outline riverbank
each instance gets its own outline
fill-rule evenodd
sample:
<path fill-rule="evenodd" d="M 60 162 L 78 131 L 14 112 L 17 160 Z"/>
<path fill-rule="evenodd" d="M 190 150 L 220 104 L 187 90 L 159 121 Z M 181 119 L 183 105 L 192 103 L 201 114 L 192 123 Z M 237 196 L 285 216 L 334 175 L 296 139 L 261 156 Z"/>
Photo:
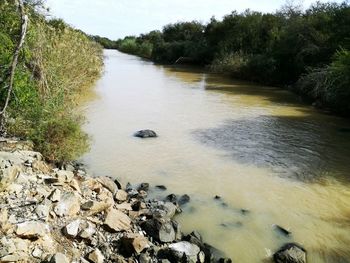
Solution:
<path fill-rule="evenodd" d="M 0 164 L 2 190 L 0 194 L 1 207 L 0 218 L 1 233 L 0 240 L 2 248 L 0 252 L 1 262 L 54 262 L 58 263 L 79 262 L 138 262 L 142 263 L 159 262 L 231 262 L 223 253 L 204 242 L 200 234 L 195 231 L 187 235 L 181 232 L 181 226 L 174 220 L 174 216 L 181 211 L 181 206 L 190 200 L 184 196 L 177 201 L 166 196 L 164 200 L 147 200 L 147 191 L 152 187 L 164 189 L 164 186 L 151 186 L 147 182 L 134 187 L 129 184 L 124 187 L 117 180 L 107 177 L 93 177 L 88 175 L 81 164 L 66 165 L 64 169 L 55 168 L 43 161 L 42 154 L 32 151 L 32 143 L 6 139 L 1 139 Z M 292 253 L 301 257 L 303 263 L 306 259 L 304 250 L 290 244 L 275 255 L 275 262 L 295 262 L 286 260 L 285 255 Z"/>

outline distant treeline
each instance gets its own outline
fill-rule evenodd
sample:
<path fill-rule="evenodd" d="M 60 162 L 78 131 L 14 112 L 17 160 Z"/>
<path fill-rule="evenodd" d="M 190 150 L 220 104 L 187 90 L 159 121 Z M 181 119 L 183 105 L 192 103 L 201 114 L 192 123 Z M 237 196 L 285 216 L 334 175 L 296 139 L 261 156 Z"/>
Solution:
<path fill-rule="evenodd" d="M 99 78 L 103 64 L 102 47 L 97 43 L 93 41 L 84 33 L 71 27 L 61 20 L 57 19 L 50 20 L 44 15 L 46 11 L 42 5 L 42 1 L 23 0 L 24 12 L 28 17 L 29 21 L 23 48 L 19 51 L 18 63 L 15 70 L 13 90 L 10 94 L 11 98 L 6 115 L 5 135 L 18 137 L 32 140 L 35 145 L 35 149 L 43 153 L 46 159 L 59 162 L 76 159 L 89 148 L 88 137 L 81 129 L 82 117 L 77 110 L 77 101 L 87 88 L 93 85 L 94 81 Z M 0 104 L 2 108 L 5 103 L 10 83 L 11 66 L 21 33 L 21 15 L 19 11 L 19 1 L 7 0 L 0 0 Z"/>
<path fill-rule="evenodd" d="M 196 21 L 171 24 L 164 27 L 162 31 L 155 31 L 135 37 L 129 36 L 117 41 L 113 41 L 106 39 L 97 40 L 107 48 L 115 48 L 121 51 L 147 58 L 160 63 L 174 63 L 183 56 L 184 61 L 207 66 L 214 71 L 229 74 L 234 77 L 271 85 L 288 86 L 297 92 L 312 100 L 318 105 L 327 107 L 341 114 L 350 115 L 350 7 L 348 2 L 340 3 L 323 3 L 317 2 L 304 11 L 298 6 L 285 6 L 275 13 L 261 13 L 248 10 L 242 13 L 234 12 L 224 17 L 221 22 L 214 18 L 207 24 L 202 24 Z"/>

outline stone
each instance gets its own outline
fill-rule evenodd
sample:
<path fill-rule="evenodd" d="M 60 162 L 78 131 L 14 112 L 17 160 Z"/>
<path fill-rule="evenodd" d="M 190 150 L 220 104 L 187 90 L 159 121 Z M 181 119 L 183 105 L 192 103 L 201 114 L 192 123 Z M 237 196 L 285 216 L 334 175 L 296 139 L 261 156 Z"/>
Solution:
<path fill-rule="evenodd" d="M 146 253 L 141 253 L 139 256 L 139 262 L 142 263 L 151 263 L 153 262 L 151 257 Z"/>
<path fill-rule="evenodd" d="M 138 188 L 137 190 L 140 191 L 142 190 L 147 192 L 149 189 L 149 183 L 141 183 Z"/>
<path fill-rule="evenodd" d="M 184 236 L 183 240 L 186 241 L 191 242 L 189 243 L 195 244 L 201 248 L 202 250 L 204 247 L 202 237 L 199 232 L 195 231 L 194 231 L 189 234 L 185 236 Z"/>
<path fill-rule="evenodd" d="M 169 220 L 163 219 L 159 219 L 153 218 L 155 219 L 150 219 L 146 221 L 141 224 L 142 229 L 150 236 L 157 240 L 158 241 L 166 243 L 171 242 L 175 240 L 176 235 L 172 222 Z"/>
<path fill-rule="evenodd" d="M 34 160 L 32 163 L 32 167 L 35 173 L 36 172 L 41 172 L 46 174 L 50 172 L 50 167 L 43 161 L 38 160 Z"/>
<path fill-rule="evenodd" d="M 292 233 L 288 230 L 278 225 L 273 225 L 273 227 L 276 231 L 285 236 L 289 237 Z"/>
<path fill-rule="evenodd" d="M 304 248 L 297 244 L 293 243 L 288 243 L 281 247 L 273 256 L 274 262 L 277 263 L 306 263 L 306 251 Z"/>
<path fill-rule="evenodd" d="M 156 185 L 156 188 L 163 191 L 167 190 L 167 187 L 163 185 Z"/>
<path fill-rule="evenodd" d="M 177 202 L 177 196 L 174 194 L 169 194 L 165 199 L 165 200 L 170 202 L 175 203 Z"/>
<path fill-rule="evenodd" d="M 174 257 L 180 260 L 184 257 L 182 256 L 185 255 L 189 262 L 193 262 L 193 263 L 197 262 L 198 255 L 200 251 L 200 249 L 197 245 L 189 243 L 190 242 L 185 241 L 181 241 L 181 242 L 174 243 L 169 245 L 169 249 L 171 250 Z"/>
<path fill-rule="evenodd" d="M 103 263 L 105 258 L 104 257 L 100 250 L 98 249 L 96 249 L 92 251 L 88 256 L 88 258 L 91 262 L 96 263 Z"/>
<path fill-rule="evenodd" d="M 46 205 L 39 205 L 35 208 L 35 212 L 40 219 L 44 219 L 46 221 L 48 218 L 50 210 L 50 207 Z"/>
<path fill-rule="evenodd" d="M 30 238 L 28 239 L 43 237 L 49 230 L 48 226 L 44 223 L 39 222 L 35 221 L 28 221 L 23 223 L 17 224 L 16 229 L 16 234 L 21 237 L 26 238 Z"/>
<path fill-rule="evenodd" d="M 57 216 L 62 216 L 60 217 L 67 216 L 73 216 L 77 214 L 80 210 L 80 203 L 78 197 L 73 194 L 75 193 L 66 192 L 61 196 L 61 200 L 58 203 L 54 209 L 54 213 L 55 212 Z"/>
<path fill-rule="evenodd" d="M 9 262 L 16 262 L 21 260 L 22 258 L 18 255 L 15 254 L 11 255 L 7 255 L 3 257 L 1 257 L 0 262 L 4 262 L 2 263 Z"/>
<path fill-rule="evenodd" d="M 71 237 L 76 237 L 78 235 L 80 224 L 81 221 L 78 219 L 76 220 L 75 220 L 66 225 L 63 229 L 63 232 L 66 236 Z"/>
<path fill-rule="evenodd" d="M 81 209 L 84 210 L 89 210 L 93 207 L 94 203 L 94 202 L 90 200 L 86 202 L 81 205 Z"/>
<path fill-rule="evenodd" d="M 89 210 L 89 215 L 94 215 L 104 211 L 108 209 L 113 206 L 113 200 L 107 199 L 105 201 L 97 202 L 98 201 L 93 201 L 93 205 L 92 206 Z"/>
<path fill-rule="evenodd" d="M 61 253 L 57 253 L 51 258 L 50 263 L 70 263 L 70 262 L 66 256 L 63 254 Z"/>
<path fill-rule="evenodd" d="M 129 234 L 128 236 L 121 238 L 121 248 L 125 255 L 127 257 L 131 256 L 134 253 L 139 254 L 145 249 L 150 247 L 149 242 L 147 238 L 139 234 Z"/>
<path fill-rule="evenodd" d="M 60 182 L 64 182 L 68 183 L 71 182 L 74 177 L 74 173 L 72 171 L 62 170 L 58 170 L 57 172 L 56 170 L 56 175 L 59 181 Z"/>
<path fill-rule="evenodd" d="M 115 183 L 111 178 L 107 177 L 103 176 L 105 177 L 99 177 L 98 176 L 97 181 L 100 183 L 108 190 L 113 194 L 117 193 L 118 187 Z"/>
<path fill-rule="evenodd" d="M 104 223 L 109 229 L 113 232 L 125 231 L 131 229 L 131 219 L 125 214 L 115 209 L 110 209 L 107 213 Z"/>
<path fill-rule="evenodd" d="M 136 132 L 134 135 L 135 137 L 144 138 L 153 138 L 158 136 L 155 131 L 147 129 L 143 130 L 141 130 Z"/>
<path fill-rule="evenodd" d="M 88 239 L 92 237 L 96 232 L 96 226 L 92 223 L 87 221 L 80 223 L 80 228 L 82 229 L 79 234 L 79 237 L 86 239 Z"/>
<path fill-rule="evenodd" d="M 176 205 L 175 205 L 171 202 L 165 202 L 159 201 L 157 202 L 153 202 L 151 207 L 151 211 L 155 217 L 160 218 L 167 218 L 172 219 L 170 218 L 174 217 L 178 210 Z"/>
<path fill-rule="evenodd" d="M 38 247 L 35 247 L 32 252 L 32 256 L 35 258 L 41 259 L 43 257 L 43 253 L 44 253 L 42 249 Z"/>
<path fill-rule="evenodd" d="M 189 202 L 190 200 L 190 195 L 189 197 L 186 193 L 185 195 L 183 195 L 179 198 L 178 203 L 179 205 L 183 205 Z"/>
<path fill-rule="evenodd" d="M 54 189 L 51 193 L 48 198 L 53 202 L 57 202 L 60 201 L 61 197 L 61 191 L 58 189 Z"/>
<path fill-rule="evenodd" d="M 117 201 L 123 202 L 127 200 L 128 196 L 127 192 L 123 190 L 118 190 L 115 195 L 116 196 L 114 196 Z"/>

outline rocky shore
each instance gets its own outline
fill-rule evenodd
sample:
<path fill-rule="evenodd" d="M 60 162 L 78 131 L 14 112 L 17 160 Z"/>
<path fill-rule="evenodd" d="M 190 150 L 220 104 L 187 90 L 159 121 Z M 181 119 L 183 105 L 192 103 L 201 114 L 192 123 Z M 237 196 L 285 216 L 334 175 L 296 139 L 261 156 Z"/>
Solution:
<path fill-rule="evenodd" d="M 45 163 L 40 153 L 32 151 L 30 143 L 7 140 L 1 140 L 0 162 L 1 184 L 0 201 L 1 205 L 0 220 L 1 231 L 0 242 L 0 262 L 54 262 L 58 263 L 79 262 L 91 262 L 95 263 L 110 262 L 138 262 L 142 263 L 157 262 L 230 262 L 231 260 L 224 257 L 220 252 L 209 245 L 204 243 L 199 233 L 195 232 L 185 235 L 181 231 L 180 226 L 173 218 L 175 214 L 181 212 L 181 207 L 175 200 L 170 201 L 146 200 L 149 185 L 144 183 L 134 187 L 129 184 L 124 187 L 116 180 L 108 177 L 102 177 L 94 178 L 86 173 L 79 165 L 67 165 L 64 169 L 54 168 Z M 188 197 L 184 196 L 181 203 L 188 201 Z"/>
<path fill-rule="evenodd" d="M 124 186 L 115 179 L 108 177 L 91 177 L 79 164 L 69 165 L 59 168 L 48 165 L 40 153 L 32 151 L 32 145 L 28 142 L 12 141 L 8 139 L 0 139 L 0 176 L 1 181 L 0 202 L 0 262 L 26 262 L 75 263 L 134 262 L 146 263 L 157 262 L 165 263 L 182 262 L 220 262 L 233 262 L 220 251 L 205 243 L 200 234 L 195 231 L 187 234 L 182 233 L 180 225 L 174 220 L 174 216 L 181 211 L 181 206 L 190 200 L 189 196 L 185 195 L 179 198 L 174 195 L 167 196 L 164 200 L 147 199 L 147 193 L 151 186 L 145 183 L 135 186 L 128 184 Z M 306 254 L 303 248 L 289 244 L 274 255 L 274 262 L 306 262 Z M 166 186 L 153 186 L 164 190 Z"/>

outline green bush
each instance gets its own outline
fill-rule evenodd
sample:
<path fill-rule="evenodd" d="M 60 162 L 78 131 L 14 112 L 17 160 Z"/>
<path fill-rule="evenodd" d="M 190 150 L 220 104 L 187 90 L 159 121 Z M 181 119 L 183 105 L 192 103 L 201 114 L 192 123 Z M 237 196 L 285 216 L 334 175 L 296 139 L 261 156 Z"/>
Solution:
<path fill-rule="evenodd" d="M 80 31 L 72 28 L 61 20 L 48 20 L 37 12 L 31 4 L 26 4 L 26 11 L 29 15 L 30 22 L 24 47 L 21 53 L 15 76 L 13 95 L 9 105 L 7 129 L 9 134 L 32 140 L 35 145 L 35 149 L 42 152 L 49 161 L 59 162 L 72 160 L 76 158 L 88 149 L 88 136 L 81 130 L 82 118 L 77 110 L 77 101 L 87 88 L 91 87 L 99 77 L 103 64 L 101 46 Z M 0 78 L 5 80 L 9 65 L 19 33 L 19 20 L 15 3 L 8 1 L 0 2 L 0 63 L 1 67 Z M 2 89 L 1 99 L 3 104 L 6 89 Z M 2 87 L 6 87 L 7 82 L 3 80 Z"/>
<path fill-rule="evenodd" d="M 296 84 L 296 88 L 301 92 L 308 95 L 308 97 L 317 102 L 318 105 L 327 107 L 339 113 L 350 116 L 350 52 L 347 50 L 341 50 L 335 55 L 332 63 L 328 66 L 316 69 L 312 69 L 306 74 L 302 76 Z"/>

